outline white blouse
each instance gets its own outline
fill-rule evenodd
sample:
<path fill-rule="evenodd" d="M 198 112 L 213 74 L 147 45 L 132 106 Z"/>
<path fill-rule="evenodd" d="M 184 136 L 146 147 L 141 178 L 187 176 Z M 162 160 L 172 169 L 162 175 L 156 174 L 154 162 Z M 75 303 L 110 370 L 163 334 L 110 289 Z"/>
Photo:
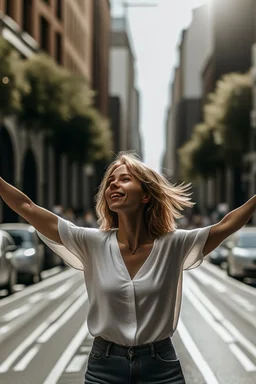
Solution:
<path fill-rule="evenodd" d="M 188 230 L 179 229 L 169 233 L 155 240 L 151 253 L 132 280 L 130 276 L 122 257 L 116 236 L 117 230 L 104 231 L 99 229 L 78 227 L 66 220 L 59 218 L 58 223 L 59 232 L 63 245 L 54 242 L 37 232 L 41 239 L 68 264 L 75 269 L 83 270 L 88 296 L 89 305 L 88 320 L 88 328 L 92 336 L 100 336 L 105 339 L 123 345 L 132 346 L 156 341 L 172 336 L 177 326 L 180 311 L 182 288 L 182 269 L 189 269 L 199 266 L 203 259 L 202 250 L 209 234 L 210 227 Z"/>

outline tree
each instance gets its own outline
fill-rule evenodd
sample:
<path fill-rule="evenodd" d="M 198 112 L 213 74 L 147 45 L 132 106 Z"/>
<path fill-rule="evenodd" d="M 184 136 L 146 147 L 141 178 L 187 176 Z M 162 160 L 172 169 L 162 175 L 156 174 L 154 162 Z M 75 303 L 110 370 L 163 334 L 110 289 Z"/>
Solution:
<path fill-rule="evenodd" d="M 109 123 L 93 108 L 93 98 L 94 94 L 85 78 L 71 73 L 57 64 L 45 54 L 35 54 L 28 59 L 21 60 L 14 48 L 3 39 L 0 39 L 0 93 L 0 113 L 4 115 L 15 113 L 27 129 L 35 131 L 44 131 L 47 137 L 54 145 L 58 153 L 67 153 L 71 159 L 80 162 L 105 160 L 110 158 L 112 141 Z"/>
<path fill-rule="evenodd" d="M 29 87 L 20 69 L 21 60 L 18 54 L 6 40 L 0 37 L 0 115 L 5 116 L 20 111 L 21 107 L 21 92 L 24 94 L 29 91 Z"/>
<path fill-rule="evenodd" d="M 69 117 L 69 107 L 65 102 L 66 98 L 65 97 L 64 87 L 62 82 L 64 75 L 63 69 L 54 63 L 55 62 L 45 54 L 34 54 L 31 58 L 24 60 L 22 66 L 23 72 L 30 86 L 29 92 L 22 93 L 22 109 L 20 110 L 19 117 L 28 129 L 37 130 L 49 130 L 54 129 L 56 121 L 67 121 Z"/>
<path fill-rule="evenodd" d="M 81 162 L 92 162 L 96 160 L 107 159 L 111 156 L 112 140 L 109 126 L 107 120 L 103 119 L 98 113 L 98 112 L 91 108 L 86 111 L 83 115 L 78 115 L 65 122 L 61 121 L 55 126 L 55 130 L 51 134 L 51 140 L 58 153 L 67 153 L 71 160 Z"/>
<path fill-rule="evenodd" d="M 209 95 L 209 102 L 204 109 L 204 119 L 206 123 L 214 129 L 214 136 L 216 141 L 223 146 L 225 158 L 225 162 L 232 166 L 241 164 L 241 157 L 245 151 L 248 151 L 250 134 L 250 113 L 252 106 L 252 83 L 250 73 L 243 74 L 235 73 L 231 73 L 223 76 L 217 83 L 214 93 Z"/>
<path fill-rule="evenodd" d="M 190 179 L 197 180 L 201 177 L 205 178 L 213 175 L 218 168 L 224 168 L 225 164 L 235 167 L 240 174 L 241 166 L 241 158 L 244 152 L 248 150 L 250 133 L 250 111 L 252 107 L 252 97 L 251 78 L 249 73 L 244 74 L 232 73 L 225 75 L 217 82 L 215 91 L 208 96 L 208 102 L 204 107 L 204 122 L 195 126 L 191 139 L 179 150 L 180 159 L 183 176 Z"/>
<path fill-rule="evenodd" d="M 23 69 L 30 85 L 30 92 L 22 95 L 22 109 L 19 115 L 20 120 L 24 122 L 27 128 L 35 130 L 44 130 L 48 138 L 53 144 L 58 153 L 67 153 L 71 159 L 81 162 L 88 161 L 109 156 L 111 139 L 108 124 L 92 106 L 94 93 L 90 88 L 87 81 L 84 77 L 73 74 L 54 63 L 54 61 L 44 54 L 38 54 L 23 63 Z"/>
<path fill-rule="evenodd" d="M 192 180 L 196 182 L 202 178 L 205 178 L 214 174 L 217 166 L 223 163 L 223 151 L 221 146 L 216 144 L 214 138 L 213 129 L 204 123 L 200 123 L 194 127 L 194 131 L 192 135 L 191 140 L 187 141 L 179 150 L 179 155 L 181 167 L 182 178 L 186 180 Z"/>

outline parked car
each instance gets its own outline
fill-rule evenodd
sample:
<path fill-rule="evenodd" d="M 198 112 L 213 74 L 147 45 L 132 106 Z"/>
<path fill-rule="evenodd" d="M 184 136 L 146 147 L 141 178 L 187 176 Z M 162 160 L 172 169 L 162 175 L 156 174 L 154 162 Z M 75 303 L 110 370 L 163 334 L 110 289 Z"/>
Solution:
<path fill-rule="evenodd" d="M 45 270 L 53 268 L 57 266 L 61 267 L 62 268 L 66 267 L 66 265 L 61 257 L 59 256 L 55 253 L 39 238 L 39 241 L 42 245 L 44 249 L 44 265 L 43 269 Z"/>
<path fill-rule="evenodd" d="M 20 223 L 9 223 L 7 224 L 1 224 L 0 229 L 2 229 L 9 233 L 9 234 L 13 239 L 15 244 L 18 248 L 14 253 L 14 257 L 18 275 L 18 282 L 27 284 L 31 284 L 37 281 L 41 281 L 41 273 L 43 269 L 44 263 L 44 249 L 43 245 L 39 242 L 39 238 L 34 227 L 32 225 Z"/>
<path fill-rule="evenodd" d="M 242 281 L 246 277 L 256 277 L 256 227 L 244 227 L 231 236 L 230 235 L 228 245 L 230 249 L 227 260 L 227 274 L 230 276 Z"/>
<path fill-rule="evenodd" d="M 221 266 L 221 265 L 227 261 L 227 258 L 229 253 L 229 249 L 226 245 L 226 243 L 221 243 L 218 247 L 211 252 L 210 252 L 208 256 L 208 260 L 213 264 Z"/>
<path fill-rule="evenodd" d="M 0 229 L 0 289 L 7 289 L 8 293 L 10 294 L 14 292 L 14 286 L 17 281 L 17 272 L 13 258 L 13 254 L 17 247 L 14 242 L 10 235 L 6 232 Z"/>

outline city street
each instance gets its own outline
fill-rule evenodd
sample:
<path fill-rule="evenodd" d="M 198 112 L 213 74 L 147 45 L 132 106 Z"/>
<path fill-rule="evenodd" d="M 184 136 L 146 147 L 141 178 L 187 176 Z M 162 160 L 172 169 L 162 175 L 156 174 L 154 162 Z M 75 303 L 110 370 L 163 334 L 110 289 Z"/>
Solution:
<path fill-rule="evenodd" d="M 88 333 L 86 318 L 88 303 L 82 273 L 68 268 L 51 276 L 46 277 L 42 282 L 26 288 L 13 295 L 0 300 L 0 384 L 6 384 L 82 384 L 88 356 L 92 340 Z M 225 272 L 205 261 L 202 266 L 192 271 L 184 273 L 184 290 L 181 317 L 174 341 L 188 384 L 252 384 L 256 382 L 256 325 L 255 321 L 256 303 L 256 289 L 227 277 Z"/>

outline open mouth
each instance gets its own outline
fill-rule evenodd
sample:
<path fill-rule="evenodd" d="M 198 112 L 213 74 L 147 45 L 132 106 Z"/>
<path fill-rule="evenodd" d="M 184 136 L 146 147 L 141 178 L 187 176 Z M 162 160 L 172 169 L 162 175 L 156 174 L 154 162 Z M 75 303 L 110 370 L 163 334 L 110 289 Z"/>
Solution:
<path fill-rule="evenodd" d="M 113 193 L 110 195 L 110 199 L 112 200 L 120 198 L 124 196 L 123 194 L 119 193 Z"/>

